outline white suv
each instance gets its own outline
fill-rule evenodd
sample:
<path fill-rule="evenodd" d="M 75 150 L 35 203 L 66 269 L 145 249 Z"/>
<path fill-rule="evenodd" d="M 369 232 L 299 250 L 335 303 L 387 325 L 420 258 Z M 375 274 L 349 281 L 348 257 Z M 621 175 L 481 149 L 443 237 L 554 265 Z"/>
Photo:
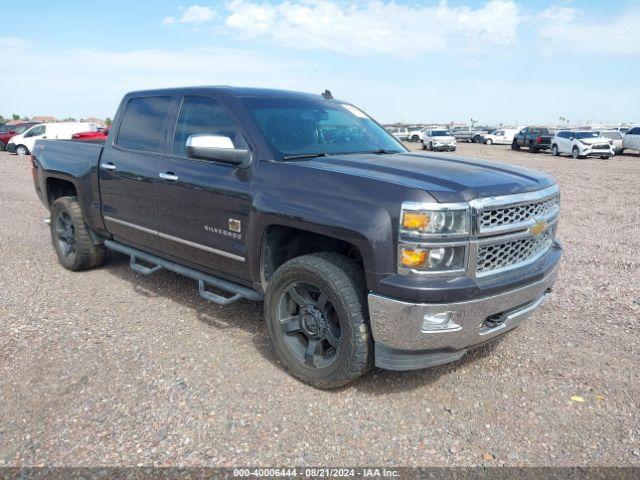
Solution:
<path fill-rule="evenodd" d="M 614 156 L 615 152 L 610 139 L 601 137 L 598 132 L 590 131 L 558 131 L 551 141 L 551 153 L 556 156 L 563 154 L 571 154 L 575 159 L 584 158 L 588 156 L 597 156 L 601 158 L 608 158 Z"/>
<path fill-rule="evenodd" d="M 422 139 L 423 149 L 427 149 L 433 151 L 441 150 L 456 151 L 456 139 L 450 131 L 446 130 L 425 130 Z"/>
<path fill-rule="evenodd" d="M 635 127 L 630 130 L 626 134 L 623 139 L 622 150 L 628 149 L 633 150 L 640 151 L 640 127 Z"/>

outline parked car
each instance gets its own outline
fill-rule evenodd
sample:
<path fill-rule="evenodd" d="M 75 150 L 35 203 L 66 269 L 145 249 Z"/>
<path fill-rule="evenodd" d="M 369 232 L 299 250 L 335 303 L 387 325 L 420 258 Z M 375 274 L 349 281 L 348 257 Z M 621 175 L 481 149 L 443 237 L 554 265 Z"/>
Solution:
<path fill-rule="evenodd" d="M 470 349 L 514 329 L 549 296 L 557 274 L 562 248 L 555 238 L 560 199 L 559 187 L 550 175 L 519 167 L 461 158 L 450 159 L 409 151 L 365 113 L 348 103 L 311 94 L 231 87 L 199 87 L 136 92 L 125 95 L 105 144 L 38 139 L 31 159 L 36 193 L 49 212 L 52 243 L 61 265 L 74 272 L 103 265 L 106 248 L 129 255 L 132 269 L 146 276 L 165 268 L 196 280 L 202 297 L 223 306 L 241 299 L 263 302 L 267 330 L 280 363 L 299 379 L 320 388 L 340 387 L 377 366 L 393 370 L 411 370 L 457 361 Z"/>
<path fill-rule="evenodd" d="M 28 155 L 32 150 L 37 139 L 71 139 L 74 133 L 86 131 L 97 131 L 99 126 L 91 123 L 69 122 L 54 123 L 38 124 L 26 130 L 22 133 L 12 137 L 7 145 L 7 151 L 21 155 Z"/>
<path fill-rule="evenodd" d="M 422 141 L 423 149 L 427 149 L 431 151 L 440 151 L 445 150 L 452 151 L 456 151 L 456 138 L 447 130 L 433 130 L 429 129 L 424 132 Z"/>
<path fill-rule="evenodd" d="M 482 135 L 482 139 L 481 143 L 488 145 L 496 144 L 503 145 L 508 145 L 512 144 L 514 138 L 517 134 L 519 130 L 517 129 L 499 129 L 492 132 Z"/>
<path fill-rule="evenodd" d="M 609 139 L 600 136 L 598 132 L 590 131 L 559 131 L 552 139 L 551 151 L 553 155 L 558 156 L 562 154 L 570 154 L 576 159 L 591 156 L 597 156 L 601 158 L 608 158 L 615 155 L 615 151 Z"/>
<path fill-rule="evenodd" d="M 616 155 L 620 155 L 624 152 L 623 143 L 624 134 L 617 130 L 607 130 L 599 132 L 600 136 L 610 141 L 614 149 Z"/>
<path fill-rule="evenodd" d="M 623 139 L 623 151 L 628 149 L 633 150 L 640 151 L 640 127 L 634 127 L 629 130 L 626 134 Z"/>
<path fill-rule="evenodd" d="M 109 129 L 108 128 L 101 128 L 97 131 L 91 131 L 76 133 L 72 135 L 72 140 L 89 141 L 104 141 L 108 137 L 108 133 Z"/>
<path fill-rule="evenodd" d="M 406 141 L 409 140 L 410 134 L 408 128 L 404 128 L 400 127 L 401 128 L 391 128 L 387 130 L 397 139 L 402 141 Z"/>
<path fill-rule="evenodd" d="M 424 128 L 420 128 L 422 129 L 410 129 L 409 132 L 409 141 L 414 142 L 421 142 L 423 138 L 424 134 L 424 132 L 428 129 Z"/>
<path fill-rule="evenodd" d="M 478 135 L 482 134 L 482 131 L 478 129 L 474 129 L 466 127 L 464 128 L 458 128 L 451 130 L 452 135 L 454 136 L 457 141 L 461 141 L 472 142 L 474 138 Z"/>
<path fill-rule="evenodd" d="M 0 151 L 5 150 L 8 143 L 13 136 L 18 135 L 22 133 L 35 124 L 31 122 L 27 122 L 19 124 L 11 125 L 6 125 L 0 126 Z"/>
<path fill-rule="evenodd" d="M 523 147 L 528 148 L 530 152 L 537 153 L 541 150 L 548 150 L 551 146 L 551 140 L 553 136 L 548 128 L 544 127 L 527 127 L 518 132 L 512 141 L 512 150 L 518 150 Z"/>

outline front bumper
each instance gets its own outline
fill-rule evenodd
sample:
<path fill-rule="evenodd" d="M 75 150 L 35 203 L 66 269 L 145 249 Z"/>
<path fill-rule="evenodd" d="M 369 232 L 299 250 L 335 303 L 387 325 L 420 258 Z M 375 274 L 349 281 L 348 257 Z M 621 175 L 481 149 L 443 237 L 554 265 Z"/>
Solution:
<path fill-rule="evenodd" d="M 613 148 L 611 149 L 606 150 L 602 149 L 595 150 L 590 148 L 584 148 L 581 154 L 583 156 L 595 156 L 600 157 L 605 156 L 610 157 L 615 155 L 615 151 Z"/>
<path fill-rule="evenodd" d="M 507 292 L 468 301 L 448 303 L 410 303 L 373 294 L 369 295 L 368 301 L 372 332 L 375 342 L 375 362 L 378 367 L 391 370 L 409 370 L 429 367 L 455 361 L 462 357 L 468 349 L 508 332 L 516 327 L 546 299 L 557 277 L 558 263 L 539 281 Z M 425 316 L 436 314 L 450 311 L 452 316 L 451 327 L 445 330 L 423 330 L 423 323 Z"/>
<path fill-rule="evenodd" d="M 443 150 L 455 151 L 456 147 L 456 144 L 433 144 L 433 149 L 436 151 L 445 151 Z"/>
<path fill-rule="evenodd" d="M 16 144 L 14 143 L 8 143 L 6 147 L 6 151 L 10 153 L 16 153 Z"/>

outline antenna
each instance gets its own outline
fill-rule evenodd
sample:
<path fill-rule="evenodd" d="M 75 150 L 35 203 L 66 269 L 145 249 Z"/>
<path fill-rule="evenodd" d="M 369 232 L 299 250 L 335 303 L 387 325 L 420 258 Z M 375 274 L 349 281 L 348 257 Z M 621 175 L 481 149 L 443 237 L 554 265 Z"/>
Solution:
<path fill-rule="evenodd" d="M 334 98 L 330 90 L 326 89 L 325 90 L 321 95 L 324 99 L 330 100 L 334 99 Z"/>

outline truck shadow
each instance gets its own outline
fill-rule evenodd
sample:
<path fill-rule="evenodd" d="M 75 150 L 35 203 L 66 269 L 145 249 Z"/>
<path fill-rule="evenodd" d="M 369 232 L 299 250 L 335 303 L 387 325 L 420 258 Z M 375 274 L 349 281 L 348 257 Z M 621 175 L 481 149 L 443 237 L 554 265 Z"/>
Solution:
<path fill-rule="evenodd" d="M 209 328 L 219 330 L 240 329 L 250 334 L 257 352 L 265 359 L 280 369 L 285 370 L 273 350 L 263 319 L 262 304 L 243 300 L 224 307 L 208 302 L 198 295 L 196 282 L 178 274 L 164 270 L 147 277 L 134 272 L 129 267 L 127 256 L 109 250 L 106 262 L 103 269 L 122 280 L 132 284 L 133 291 L 137 294 L 149 298 L 167 298 L 195 311 L 198 319 Z M 387 371 L 375 368 L 370 374 L 357 381 L 336 391 L 354 388 L 360 391 L 376 395 L 412 390 L 436 382 L 441 376 L 449 374 L 490 354 L 495 348 L 497 340 L 476 348 L 455 363 L 426 369 L 404 372 Z"/>

